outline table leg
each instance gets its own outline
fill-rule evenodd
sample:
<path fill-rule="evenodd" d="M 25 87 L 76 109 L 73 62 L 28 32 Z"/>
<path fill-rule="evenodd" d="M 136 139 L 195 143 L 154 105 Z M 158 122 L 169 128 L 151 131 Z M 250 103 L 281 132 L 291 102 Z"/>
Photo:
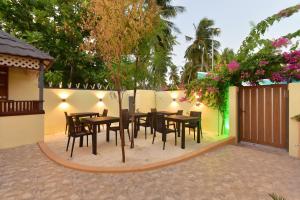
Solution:
<path fill-rule="evenodd" d="M 198 121 L 197 124 L 197 143 L 200 143 L 200 121 Z"/>
<path fill-rule="evenodd" d="M 97 125 L 93 125 L 92 141 L 92 153 L 95 155 L 97 155 Z"/>
<path fill-rule="evenodd" d="M 178 136 L 179 138 L 181 134 L 180 133 L 180 123 L 178 122 L 176 122 L 176 124 L 178 132 Z"/>
<path fill-rule="evenodd" d="M 110 136 L 109 131 L 110 127 L 110 123 L 107 123 L 106 126 L 106 141 L 109 142 L 110 140 Z"/>
<path fill-rule="evenodd" d="M 80 138 L 79 147 L 83 147 L 83 136 L 80 136 Z"/>
<path fill-rule="evenodd" d="M 184 149 L 185 149 L 185 122 L 182 122 L 182 127 L 181 142 L 181 148 Z"/>
<path fill-rule="evenodd" d="M 133 121 L 134 121 L 134 138 L 137 138 L 138 132 L 138 117 L 135 117 Z"/>

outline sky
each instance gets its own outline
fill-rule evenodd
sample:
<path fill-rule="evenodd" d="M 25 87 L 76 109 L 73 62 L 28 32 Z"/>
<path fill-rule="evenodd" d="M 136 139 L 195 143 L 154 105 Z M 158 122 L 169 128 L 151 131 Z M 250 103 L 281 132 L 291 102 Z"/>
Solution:
<path fill-rule="evenodd" d="M 173 0 L 173 5 L 178 5 L 183 6 L 187 9 L 184 13 L 180 14 L 172 20 L 182 33 L 177 35 L 177 40 L 179 44 L 174 47 L 173 56 L 172 56 L 174 64 L 181 68 L 185 63 L 184 55 L 185 51 L 192 42 L 186 42 L 185 35 L 194 37 L 195 31 L 193 24 L 197 25 L 202 18 L 206 17 L 215 21 L 215 27 L 220 28 L 221 30 L 221 34 L 217 39 L 222 43 L 222 50 L 226 47 L 232 48 L 236 51 L 238 50 L 242 42 L 248 35 L 251 29 L 251 22 L 258 23 L 262 20 L 278 12 L 283 9 L 300 3 L 300 0 L 223 0 Z M 270 28 L 268 32 L 264 37 L 270 39 L 277 38 L 288 33 L 298 30 L 300 25 L 300 12 L 291 17 L 281 21 Z"/>

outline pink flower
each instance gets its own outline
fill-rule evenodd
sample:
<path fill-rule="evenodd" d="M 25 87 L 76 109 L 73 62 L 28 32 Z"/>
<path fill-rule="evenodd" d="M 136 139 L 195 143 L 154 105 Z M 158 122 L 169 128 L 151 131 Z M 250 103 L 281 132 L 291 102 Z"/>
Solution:
<path fill-rule="evenodd" d="M 236 71 L 240 68 L 240 64 L 236 61 L 234 60 L 230 62 L 227 66 L 229 71 L 232 72 Z"/>
<path fill-rule="evenodd" d="M 184 102 L 188 101 L 188 98 L 186 97 L 181 97 L 179 100 L 179 102 Z"/>
<path fill-rule="evenodd" d="M 261 69 L 258 69 L 255 73 L 255 75 L 260 76 L 266 75 L 265 74 L 265 70 Z"/>
<path fill-rule="evenodd" d="M 280 73 L 276 72 L 272 73 L 272 75 L 271 80 L 274 82 L 281 82 L 285 81 L 285 79 Z"/>
<path fill-rule="evenodd" d="M 263 60 L 259 62 L 259 66 L 262 67 L 268 65 L 270 63 L 267 61 Z"/>
<path fill-rule="evenodd" d="M 207 90 L 207 92 L 211 94 L 218 93 L 219 92 L 218 88 L 212 87 L 208 87 Z"/>
<path fill-rule="evenodd" d="M 289 39 L 282 37 L 272 42 L 272 46 L 276 48 L 281 48 L 279 47 L 288 46 L 286 45 L 290 42 Z"/>
<path fill-rule="evenodd" d="M 216 76 L 212 78 L 213 80 L 218 81 L 220 80 L 220 77 L 218 76 Z"/>
<path fill-rule="evenodd" d="M 251 76 L 250 75 L 248 72 L 242 72 L 240 77 L 242 80 L 247 79 Z"/>

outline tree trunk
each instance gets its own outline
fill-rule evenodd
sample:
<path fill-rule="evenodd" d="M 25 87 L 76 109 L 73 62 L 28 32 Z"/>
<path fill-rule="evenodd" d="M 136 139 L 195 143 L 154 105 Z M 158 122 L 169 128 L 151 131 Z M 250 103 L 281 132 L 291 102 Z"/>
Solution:
<path fill-rule="evenodd" d="M 134 75 L 134 91 L 133 106 L 133 111 L 134 109 L 133 116 L 134 128 L 132 132 L 131 141 L 131 148 L 134 148 L 134 136 L 136 129 L 137 128 L 135 122 L 136 122 L 135 115 L 136 105 L 136 101 L 137 85 L 137 78 L 136 80 L 138 66 L 139 58 L 136 54 L 135 70 Z"/>
<path fill-rule="evenodd" d="M 120 80 L 117 80 L 116 83 L 118 96 L 119 108 L 119 116 L 120 120 L 119 124 L 120 128 L 121 147 L 122 151 L 122 162 L 126 163 L 125 162 L 125 148 L 124 150 L 125 145 L 124 132 L 123 125 L 122 108 L 122 100 L 121 91 Z"/>

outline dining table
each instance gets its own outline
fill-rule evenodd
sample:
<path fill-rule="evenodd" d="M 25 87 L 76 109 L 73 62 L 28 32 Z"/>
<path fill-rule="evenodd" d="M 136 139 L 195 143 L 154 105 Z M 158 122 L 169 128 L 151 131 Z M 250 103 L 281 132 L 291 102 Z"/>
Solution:
<path fill-rule="evenodd" d="M 70 113 L 70 116 L 77 118 L 86 117 L 90 117 L 99 116 L 99 113 L 95 112 L 79 112 L 77 113 Z"/>
<path fill-rule="evenodd" d="M 177 110 L 176 112 L 172 111 L 157 111 L 157 114 L 162 114 L 166 116 L 175 115 L 177 114 Z"/>
<path fill-rule="evenodd" d="M 119 122 L 120 118 L 119 117 L 103 116 L 102 117 L 86 118 L 82 120 L 82 122 L 91 126 L 92 128 L 92 153 L 95 155 L 97 155 L 97 126 L 102 125 L 104 125 L 103 124 L 107 126 L 106 131 L 106 140 L 108 143 L 110 139 L 109 136 L 109 128 L 112 123 L 114 123 Z"/>
<path fill-rule="evenodd" d="M 177 125 L 177 127 L 176 127 L 179 133 L 181 133 L 181 148 L 184 149 L 185 149 L 185 125 L 188 123 L 193 122 L 197 122 L 197 143 L 198 143 L 202 142 L 200 140 L 200 119 L 199 117 L 195 117 L 180 115 L 168 115 L 170 116 L 166 116 L 165 118 L 167 122 L 171 121 L 176 123 Z"/>

